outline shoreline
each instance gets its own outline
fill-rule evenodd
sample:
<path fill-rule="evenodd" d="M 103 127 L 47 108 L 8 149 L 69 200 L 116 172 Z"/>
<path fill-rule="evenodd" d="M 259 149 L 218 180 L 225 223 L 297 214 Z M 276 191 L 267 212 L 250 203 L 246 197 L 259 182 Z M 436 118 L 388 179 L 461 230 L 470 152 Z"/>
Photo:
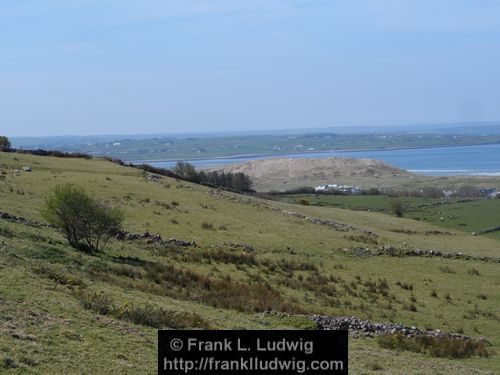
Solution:
<path fill-rule="evenodd" d="M 185 161 L 185 162 L 206 160 L 207 161 L 213 160 L 215 161 L 223 159 L 229 159 L 234 160 L 250 158 L 285 157 L 288 155 L 309 154 L 334 153 L 344 153 L 367 152 L 381 152 L 388 151 L 411 150 L 445 148 L 462 147 L 472 147 L 492 145 L 499 145 L 498 141 L 491 143 L 466 144 L 456 145 L 426 146 L 400 147 L 374 148 L 359 149 L 323 150 L 307 151 L 280 153 L 264 153 L 242 154 L 223 156 L 181 158 L 159 159 L 147 159 L 141 160 L 121 159 L 125 162 L 134 164 L 170 162 Z"/>

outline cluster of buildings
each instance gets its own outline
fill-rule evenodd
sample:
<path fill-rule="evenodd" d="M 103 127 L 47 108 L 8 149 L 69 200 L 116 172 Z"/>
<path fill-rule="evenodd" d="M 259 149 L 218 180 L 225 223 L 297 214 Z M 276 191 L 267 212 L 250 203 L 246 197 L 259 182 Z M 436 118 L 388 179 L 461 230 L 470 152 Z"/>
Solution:
<path fill-rule="evenodd" d="M 496 188 L 484 188 L 479 190 L 479 191 L 484 197 L 489 198 L 497 198 L 499 195 L 500 197 L 500 192 L 498 192 Z"/>
<path fill-rule="evenodd" d="M 326 184 L 328 185 L 321 185 L 314 188 L 316 193 L 337 192 L 345 194 L 360 194 L 362 193 L 362 189 L 356 186 L 344 185 L 330 184 Z"/>
<path fill-rule="evenodd" d="M 436 197 L 441 197 L 450 198 L 455 196 L 460 197 L 474 197 L 478 198 L 480 197 L 493 199 L 494 198 L 500 198 L 500 192 L 495 188 L 470 188 L 467 190 L 442 190 L 429 188 L 413 192 L 413 196 Z M 361 188 L 356 186 L 333 184 L 316 186 L 314 189 L 316 193 L 327 193 L 351 195 L 362 194 L 363 192 Z M 395 193 L 392 189 L 383 188 L 377 189 L 380 194 L 388 194 Z M 405 196 L 404 192 L 401 193 Z"/>

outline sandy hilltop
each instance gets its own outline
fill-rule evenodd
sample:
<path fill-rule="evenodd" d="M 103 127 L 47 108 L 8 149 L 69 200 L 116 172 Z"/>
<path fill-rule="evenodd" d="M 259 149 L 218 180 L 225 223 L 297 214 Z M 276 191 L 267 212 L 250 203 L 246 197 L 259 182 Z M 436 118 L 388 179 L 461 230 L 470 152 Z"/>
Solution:
<path fill-rule="evenodd" d="M 397 168 L 378 160 L 368 159 L 360 159 L 340 157 L 332 157 L 330 158 L 274 158 L 262 160 L 254 160 L 239 164 L 227 165 L 218 169 L 219 170 L 234 172 L 243 172 L 251 177 L 255 188 L 260 191 L 278 189 L 276 190 L 290 189 L 305 186 L 314 186 L 331 183 L 352 184 L 367 184 L 380 185 L 380 180 L 387 181 L 415 176 L 409 172 Z"/>
<path fill-rule="evenodd" d="M 344 184 L 358 186 L 363 188 L 376 187 L 402 188 L 413 189 L 419 187 L 429 186 L 451 189 L 466 185 L 477 186 L 498 186 L 500 179 L 496 177 L 471 177 L 467 176 L 445 177 L 434 177 L 418 175 L 395 167 L 379 160 L 341 157 L 331 157 L 329 158 L 273 158 L 261 160 L 253 160 L 242 163 L 226 165 L 212 170 L 231 172 L 242 172 L 250 176 L 254 184 L 253 188 L 258 191 L 287 190 L 307 186 L 316 186 L 328 184 Z"/>

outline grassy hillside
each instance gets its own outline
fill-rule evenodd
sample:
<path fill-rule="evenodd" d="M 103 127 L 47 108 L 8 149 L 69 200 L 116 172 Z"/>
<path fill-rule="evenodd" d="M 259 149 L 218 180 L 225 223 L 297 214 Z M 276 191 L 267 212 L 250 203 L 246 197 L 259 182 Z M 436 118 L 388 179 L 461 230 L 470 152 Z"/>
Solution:
<path fill-rule="evenodd" d="M 40 212 L 46 192 L 58 184 L 70 182 L 83 186 L 89 193 L 123 209 L 125 213 L 125 230 L 132 232 L 160 234 L 163 239 L 174 238 L 198 243 L 196 247 L 186 247 L 143 239 L 124 241 L 113 240 L 103 254 L 87 254 L 70 248 L 58 232 L 51 228 L 0 220 L 0 370 L 12 373 L 156 373 L 156 327 L 189 328 L 314 328 L 306 314 L 349 315 L 380 322 L 399 322 L 409 326 L 463 333 L 475 337 L 484 336 L 491 344 L 489 358 L 446 359 L 428 355 L 382 349 L 375 338 L 353 337 L 350 342 L 350 365 L 353 373 L 494 373 L 500 369 L 499 351 L 500 339 L 498 310 L 500 305 L 498 262 L 475 260 L 358 254 L 358 248 L 376 249 L 388 245 L 400 249 L 422 248 L 479 256 L 499 257 L 500 241 L 494 238 L 474 237 L 462 231 L 447 228 L 446 233 L 431 223 L 391 217 L 382 213 L 363 212 L 327 207 L 306 207 L 284 202 L 275 202 L 219 191 L 167 178 L 150 179 L 142 171 L 99 160 L 64 159 L 0 153 L 0 203 L 0 211 L 43 222 Z M 292 212 L 352 225 L 347 231 L 294 216 Z M 290 316 L 261 314 L 267 309 L 294 314 Z M 432 235 L 408 235 L 404 230 L 424 233 L 434 231 Z M 31 164 L 34 172 L 13 172 Z"/>
<path fill-rule="evenodd" d="M 470 234 L 500 225 L 500 199 L 483 199 L 465 200 L 436 198 L 400 197 L 355 195 L 351 196 L 331 195 L 298 194 L 281 196 L 282 201 L 298 203 L 305 199 L 309 204 L 317 206 L 345 208 L 353 210 L 382 212 L 393 216 L 390 203 L 398 201 L 403 203 L 405 217 L 433 224 L 445 228 L 450 228 L 460 230 Z M 500 231 L 484 234 L 493 238 L 500 239 Z"/>

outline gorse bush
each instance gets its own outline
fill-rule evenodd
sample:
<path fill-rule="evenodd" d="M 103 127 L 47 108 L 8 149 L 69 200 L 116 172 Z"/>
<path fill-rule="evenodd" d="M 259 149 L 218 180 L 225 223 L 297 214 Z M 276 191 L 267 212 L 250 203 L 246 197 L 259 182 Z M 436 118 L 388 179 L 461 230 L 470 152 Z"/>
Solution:
<path fill-rule="evenodd" d="M 80 187 L 70 184 L 55 186 L 53 191 L 47 196 L 42 214 L 47 221 L 59 228 L 72 247 L 79 248 L 84 244 L 90 249 L 96 251 L 102 251 L 109 240 L 121 227 L 123 219 L 123 215 L 121 211 L 91 197 Z"/>

